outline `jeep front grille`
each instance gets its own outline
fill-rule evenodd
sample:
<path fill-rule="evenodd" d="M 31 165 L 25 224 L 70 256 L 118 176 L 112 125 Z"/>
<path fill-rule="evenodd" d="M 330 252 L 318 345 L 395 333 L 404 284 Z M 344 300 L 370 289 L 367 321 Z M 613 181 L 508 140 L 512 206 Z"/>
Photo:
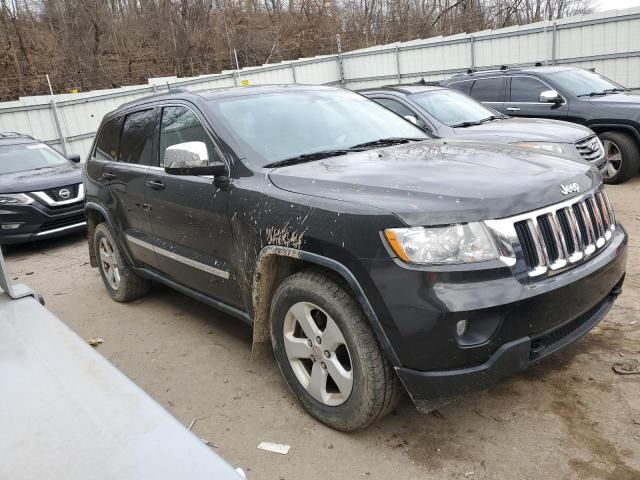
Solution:
<path fill-rule="evenodd" d="M 499 243 L 510 243 L 515 256 L 519 250 L 530 277 L 538 277 L 545 274 L 552 274 L 583 262 L 600 250 L 609 242 L 616 227 L 614 212 L 603 186 L 594 191 L 558 204 L 521 215 L 501 220 L 492 220 L 485 222 L 492 231 Z"/>
<path fill-rule="evenodd" d="M 600 143 L 595 135 L 593 135 L 575 143 L 576 148 L 583 159 L 591 162 L 600 158 L 604 153 Z"/>

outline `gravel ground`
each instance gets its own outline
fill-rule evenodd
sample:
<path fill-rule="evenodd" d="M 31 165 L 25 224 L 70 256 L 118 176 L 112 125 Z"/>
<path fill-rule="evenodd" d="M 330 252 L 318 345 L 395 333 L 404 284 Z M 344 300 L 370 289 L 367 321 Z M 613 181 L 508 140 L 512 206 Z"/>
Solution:
<path fill-rule="evenodd" d="M 88 265 L 86 242 L 82 235 L 12 249 L 6 257 L 14 278 L 43 293 L 48 308 L 84 338 L 103 337 L 99 351 L 187 426 L 197 417 L 193 430 L 196 435 L 218 446 L 215 450 L 231 463 L 243 467 L 250 479 L 424 479 L 597 479 L 636 480 L 640 478 L 640 375 L 616 375 L 612 370 L 613 362 L 640 357 L 640 244 L 640 178 L 608 190 L 618 216 L 631 235 L 628 270 L 623 294 L 605 320 L 583 339 L 537 366 L 482 392 L 472 394 L 440 410 L 440 415 L 419 415 L 406 397 L 394 413 L 361 433 L 343 434 L 330 430 L 307 416 L 290 395 L 273 360 L 251 361 L 251 330 L 234 319 L 160 285 L 146 298 L 123 306 L 110 300 L 98 273 Z M 283 456 L 255 449 L 261 441 L 291 444 L 290 454 Z"/>

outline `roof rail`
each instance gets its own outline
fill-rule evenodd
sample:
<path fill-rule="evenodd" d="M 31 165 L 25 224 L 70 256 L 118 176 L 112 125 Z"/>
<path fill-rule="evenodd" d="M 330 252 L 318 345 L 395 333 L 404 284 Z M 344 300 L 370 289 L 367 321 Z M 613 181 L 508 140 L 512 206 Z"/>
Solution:
<path fill-rule="evenodd" d="M 36 139 L 30 135 L 26 134 L 22 134 L 18 132 L 0 132 L 0 138 L 27 138 Z"/>
<path fill-rule="evenodd" d="M 462 73 L 455 74 L 456 77 L 461 76 L 472 75 L 475 73 L 499 72 L 504 72 L 513 70 L 517 71 L 521 69 L 518 67 L 512 67 L 508 65 L 502 65 L 496 69 L 496 67 L 480 68 L 472 67 L 467 69 L 466 72 Z"/>
<path fill-rule="evenodd" d="M 135 104 L 152 99 L 158 97 L 164 96 L 176 93 L 189 93 L 188 89 L 180 87 L 174 88 L 168 87 L 170 88 L 166 91 L 154 93 L 125 103 L 119 105 L 118 108 L 122 108 L 131 105 Z"/>

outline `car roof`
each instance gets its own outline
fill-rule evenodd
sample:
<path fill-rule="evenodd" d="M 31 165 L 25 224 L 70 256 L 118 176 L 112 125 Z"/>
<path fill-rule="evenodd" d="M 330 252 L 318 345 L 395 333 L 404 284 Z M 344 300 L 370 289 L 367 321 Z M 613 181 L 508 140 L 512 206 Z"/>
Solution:
<path fill-rule="evenodd" d="M 176 100 L 209 101 L 217 99 L 271 93 L 285 93 L 293 91 L 339 91 L 343 89 L 327 86 L 306 85 L 298 84 L 289 84 L 287 85 L 265 85 L 241 87 L 229 87 L 198 91 L 189 91 L 185 89 L 173 89 L 167 92 L 151 95 L 120 105 L 112 114 L 117 113 L 125 109 L 157 101 Z"/>
<path fill-rule="evenodd" d="M 425 85 L 391 85 L 375 88 L 370 88 L 358 90 L 358 93 L 365 94 L 371 92 L 390 91 L 394 91 L 408 94 L 412 94 L 438 90 L 448 90 L 448 88 L 443 86 Z"/>
<path fill-rule="evenodd" d="M 40 141 L 29 135 L 16 132 L 0 132 L 0 147 L 10 145 L 22 144 L 41 143 Z"/>

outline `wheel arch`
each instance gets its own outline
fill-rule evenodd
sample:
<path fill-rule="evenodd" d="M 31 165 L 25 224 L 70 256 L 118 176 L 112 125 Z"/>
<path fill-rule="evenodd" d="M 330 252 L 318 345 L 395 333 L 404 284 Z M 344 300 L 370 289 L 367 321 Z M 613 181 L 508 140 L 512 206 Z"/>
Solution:
<path fill-rule="evenodd" d="M 87 235 L 89 250 L 90 265 L 95 268 L 98 266 L 97 263 L 96 254 L 93 239 L 95 229 L 98 224 L 105 222 L 114 234 L 114 241 L 119 243 L 119 239 L 113 221 L 105 208 L 97 203 L 91 202 L 87 202 L 85 205 L 85 211 L 87 222 Z M 133 265 L 129 253 L 128 249 L 122 248 L 122 245 L 119 244 L 120 249 L 130 265 Z"/>
<path fill-rule="evenodd" d="M 252 287 L 253 319 L 253 342 L 252 349 L 254 353 L 263 351 L 264 347 L 270 345 L 270 311 L 272 299 L 276 289 L 285 278 L 298 271 L 308 268 L 320 268 L 336 276 L 341 280 L 345 282 L 362 308 L 389 362 L 394 366 L 400 366 L 400 362 L 368 298 L 360 284 L 350 270 L 340 262 L 321 255 L 289 247 L 275 246 L 266 246 L 261 250 L 257 260 Z"/>
<path fill-rule="evenodd" d="M 595 123 L 586 125 L 598 135 L 610 131 L 624 133 L 629 134 L 634 140 L 637 146 L 640 148 L 640 132 L 635 128 L 633 126 L 620 124 L 607 124 Z"/>

